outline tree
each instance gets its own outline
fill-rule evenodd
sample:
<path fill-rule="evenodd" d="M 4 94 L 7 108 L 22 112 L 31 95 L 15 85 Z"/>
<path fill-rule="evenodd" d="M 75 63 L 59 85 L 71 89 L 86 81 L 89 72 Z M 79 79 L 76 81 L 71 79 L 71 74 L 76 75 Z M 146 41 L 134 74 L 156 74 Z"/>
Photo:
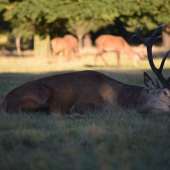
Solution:
<path fill-rule="evenodd" d="M 9 2 L 5 0 L 1 0 L 0 3 L 1 6 L 3 3 L 3 9 L 2 7 L 3 12 L 3 16 L 6 21 L 10 22 L 10 25 L 12 29 L 11 31 L 11 35 L 15 37 L 17 52 L 18 55 L 21 55 L 21 51 L 20 42 L 21 37 L 26 38 L 30 37 L 34 33 L 33 29 L 34 31 L 33 25 L 32 27 L 31 23 L 27 22 L 24 21 L 24 18 L 20 17 L 19 18 L 16 14 L 17 5 L 20 3 L 17 3 Z"/>
<path fill-rule="evenodd" d="M 118 8 L 119 9 L 120 19 L 122 22 L 126 23 L 126 27 L 125 28 L 130 32 L 134 32 L 138 26 L 139 27 L 141 24 L 143 32 L 151 31 L 152 30 L 158 27 L 158 25 L 160 25 L 164 23 L 167 24 L 164 28 L 163 33 L 163 45 L 169 47 L 170 45 L 170 16 L 170 1 L 168 0 L 139 0 L 133 1 L 129 0 L 125 0 L 122 2 L 118 3 L 117 9 Z"/>
<path fill-rule="evenodd" d="M 15 41 L 17 50 L 17 54 L 20 55 L 22 54 L 20 43 L 21 42 L 21 38 L 25 38 L 27 39 L 32 38 L 32 36 L 34 33 L 34 27 L 29 23 L 14 24 L 16 23 L 14 22 L 10 23 L 12 24 L 12 29 L 13 27 L 11 34 L 15 37 Z"/>
<path fill-rule="evenodd" d="M 59 21 L 64 21 L 65 25 L 64 29 L 65 31 L 65 26 L 69 32 L 77 36 L 80 46 L 82 46 L 82 39 L 84 35 L 93 30 L 94 31 L 101 27 L 101 26 L 105 26 L 112 23 L 117 16 L 118 18 L 118 13 L 116 8 L 114 8 L 114 4 L 118 3 L 117 2 L 116 0 L 100 0 L 102 1 L 94 0 L 65 0 L 61 1 L 51 0 L 49 4 L 49 2 L 44 2 L 44 9 L 45 15 L 44 15 L 47 22 L 48 23 L 56 23 Z"/>
<path fill-rule="evenodd" d="M 61 4 L 60 8 L 66 10 L 61 10 L 61 12 L 57 15 L 61 18 L 66 18 L 68 21 L 66 25 L 68 30 L 68 31 L 77 36 L 77 37 L 79 41 L 79 46 L 82 47 L 82 38 L 83 38 L 85 34 L 89 33 L 91 31 L 95 31 L 101 27 L 103 27 L 113 23 L 114 19 L 119 16 L 117 10 L 114 6 L 117 2 L 116 0 L 100 0 L 102 1 L 94 0 L 83 0 L 79 1 L 73 0 L 71 0 Z"/>
<path fill-rule="evenodd" d="M 49 40 L 49 35 L 54 36 L 64 35 L 68 31 L 73 34 L 76 35 L 79 40 L 80 46 L 82 46 L 82 37 L 90 31 L 95 31 L 102 27 L 106 26 L 114 23 L 115 19 L 120 20 L 126 24 L 126 29 L 131 32 L 134 32 L 137 27 L 141 25 L 144 31 L 152 30 L 162 23 L 166 23 L 167 25 L 164 30 L 167 35 L 168 33 L 170 21 L 170 0 L 125 0 L 121 1 L 113 0 L 53 0 L 48 1 L 44 0 L 5 0 L 0 0 L 0 12 L 3 11 L 3 15 L 6 20 L 11 22 L 11 25 L 13 29 L 13 33 L 15 33 L 17 37 L 25 36 L 31 32 L 31 31 L 35 34 L 41 36 L 40 41 L 44 38 L 48 39 L 47 43 Z M 49 44 L 45 47 L 49 48 Z"/>
<path fill-rule="evenodd" d="M 17 46 L 18 52 L 20 55 L 20 51 L 19 42 L 21 37 L 29 36 L 31 34 L 35 34 L 35 40 L 34 44 L 40 44 L 34 46 L 34 50 L 36 55 L 38 56 L 42 54 L 44 55 L 42 56 L 49 56 L 50 54 L 50 45 L 49 47 L 50 41 L 49 34 L 52 32 L 59 30 L 65 30 L 60 28 L 62 25 L 64 29 L 63 23 L 65 23 L 65 22 L 64 18 L 62 21 L 58 19 L 57 14 L 55 11 L 58 2 L 53 0 L 54 1 L 38 0 L 40 1 L 34 0 L 26 0 L 28 1 L 17 0 L 9 1 L 5 0 L 1 0 L 0 5 L 6 2 L 4 6 L 5 13 L 4 14 L 4 18 L 8 21 L 10 21 L 13 29 L 12 32 L 15 35 L 16 39 Z M 55 12 L 55 20 L 53 20 L 53 16 Z M 63 31 L 59 31 L 57 32 L 61 32 Z M 39 38 L 36 37 L 39 36 Z M 46 45 L 43 44 L 46 43 Z"/>
<path fill-rule="evenodd" d="M 4 20 L 4 14 L 5 10 L 6 0 L 5 2 L 4 0 L 2 4 L 1 1 L 3 0 L 0 0 L 1 5 L 0 3 L 0 43 L 4 44 L 5 42 L 6 44 L 8 34 L 11 30 L 10 22 Z"/>

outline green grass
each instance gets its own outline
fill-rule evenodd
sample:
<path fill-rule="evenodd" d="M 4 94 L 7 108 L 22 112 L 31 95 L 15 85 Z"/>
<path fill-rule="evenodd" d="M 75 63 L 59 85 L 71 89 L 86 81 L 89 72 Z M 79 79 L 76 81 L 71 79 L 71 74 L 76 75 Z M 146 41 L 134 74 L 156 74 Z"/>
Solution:
<path fill-rule="evenodd" d="M 145 169 L 154 170 L 169 170 L 170 166 L 170 113 L 150 114 L 143 115 L 131 110 L 123 110 L 117 106 L 110 108 L 106 107 L 101 111 L 89 112 L 85 113 L 83 118 L 77 118 L 65 115 L 45 115 L 41 113 L 23 113 L 15 115 L 9 115 L 5 113 L 0 113 L 0 170 L 76 170 L 96 170 L 94 169 L 109 170 L 117 169 L 126 170 L 141 170 Z M 154 76 L 149 67 L 147 60 L 142 60 L 140 64 L 139 68 L 134 68 L 131 61 L 123 61 L 123 70 L 117 70 L 114 62 L 110 59 L 111 68 L 106 68 L 101 61 L 98 63 L 97 67 L 93 67 L 94 56 L 90 56 L 83 59 L 79 62 L 63 63 L 57 63 L 50 60 L 36 60 L 33 58 L 28 58 L 0 57 L 0 100 L 2 100 L 6 93 L 15 87 L 27 81 L 32 80 L 49 75 L 69 71 L 93 69 L 104 73 L 118 80 L 128 84 L 143 85 L 143 72 L 147 71 L 153 78 Z M 168 60 L 165 66 L 166 70 L 164 72 L 166 78 L 170 75 L 170 61 Z M 156 65 L 160 63 L 160 58 L 155 59 Z"/>

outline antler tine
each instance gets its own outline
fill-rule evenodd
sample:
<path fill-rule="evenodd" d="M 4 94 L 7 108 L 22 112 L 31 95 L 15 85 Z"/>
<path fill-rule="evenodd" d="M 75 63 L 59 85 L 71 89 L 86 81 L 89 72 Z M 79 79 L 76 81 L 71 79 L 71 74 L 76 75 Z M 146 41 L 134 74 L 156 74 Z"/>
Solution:
<path fill-rule="evenodd" d="M 161 36 L 157 36 L 157 35 L 161 30 L 164 26 L 166 24 L 163 24 L 159 26 L 153 33 L 150 37 L 146 38 L 144 38 L 139 35 L 140 28 L 140 26 L 137 30 L 134 36 L 132 37 L 136 37 L 140 40 L 147 46 L 147 50 L 149 63 L 151 67 L 151 68 L 156 75 L 160 82 L 162 83 L 163 87 L 169 87 L 170 77 L 167 81 L 162 74 L 162 70 L 166 59 L 169 53 L 169 50 L 163 59 L 162 61 L 159 69 L 156 68 L 154 62 L 153 63 L 152 49 L 153 43 L 160 38 L 161 38 Z"/>
<path fill-rule="evenodd" d="M 159 89 L 161 87 L 159 81 L 158 77 L 157 80 L 157 85 Z"/>
<path fill-rule="evenodd" d="M 161 73 L 166 59 L 169 53 L 170 53 L 170 49 L 166 54 L 162 60 L 159 70 L 160 74 Z"/>
<path fill-rule="evenodd" d="M 162 35 L 158 36 L 154 38 L 153 43 L 157 41 L 158 39 L 162 38 Z"/>
<path fill-rule="evenodd" d="M 136 33 L 131 37 L 133 38 L 137 37 L 138 39 L 146 45 L 149 39 L 150 38 L 143 38 L 140 34 L 140 30 L 141 26 L 137 28 Z"/>
<path fill-rule="evenodd" d="M 151 36 L 150 37 L 150 41 L 152 44 L 157 40 L 163 36 L 157 36 L 157 35 L 162 29 L 165 25 L 166 24 L 163 24 L 161 25 L 156 29 L 155 30 Z"/>
<path fill-rule="evenodd" d="M 166 24 L 163 24 L 159 26 L 153 33 L 150 37 L 146 38 L 141 37 L 140 32 L 140 30 L 141 26 L 137 28 L 135 35 L 132 36 L 132 38 L 136 37 L 142 42 L 146 45 L 149 43 L 151 43 L 151 45 L 156 41 L 162 37 L 161 35 L 159 36 L 157 36 L 157 35 L 164 26 Z"/>
<path fill-rule="evenodd" d="M 166 59 L 167 58 L 169 53 L 170 53 L 170 50 L 168 50 L 168 51 L 162 60 L 159 70 L 160 74 L 162 74 L 163 67 Z M 169 87 L 170 77 L 166 80 L 166 87 Z"/>
<path fill-rule="evenodd" d="M 170 76 L 167 81 L 168 86 L 170 81 Z"/>

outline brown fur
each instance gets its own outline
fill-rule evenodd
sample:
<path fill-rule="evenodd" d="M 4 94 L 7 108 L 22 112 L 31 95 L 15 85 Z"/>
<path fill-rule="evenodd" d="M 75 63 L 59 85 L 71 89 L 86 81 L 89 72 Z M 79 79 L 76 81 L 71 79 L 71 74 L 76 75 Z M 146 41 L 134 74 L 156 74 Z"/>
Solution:
<path fill-rule="evenodd" d="M 60 52 L 63 52 L 65 56 L 66 56 L 68 61 L 72 59 L 74 54 L 76 58 L 80 59 L 80 57 L 78 43 L 77 39 L 74 36 L 70 35 L 66 35 L 62 38 L 63 37 L 57 37 L 51 40 L 51 45 L 53 53 L 53 57 L 54 56 Z"/>
<path fill-rule="evenodd" d="M 76 38 L 72 35 L 68 34 L 63 37 L 63 38 L 70 44 L 71 48 L 74 53 L 76 58 L 80 59 L 81 57 L 80 53 L 79 52 L 79 46 L 77 38 Z"/>
<path fill-rule="evenodd" d="M 104 58 L 103 55 L 104 52 L 114 52 L 116 53 L 117 61 L 117 66 L 119 67 L 121 66 L 120 59 L 120 52 L 124 52 L 129 56 L 133 58 L 133 62 L 135 67 L 137 67 L 140 59 L 139 54 L 137 54 L 123 38 L 124 37 L 119 36 L 107 35 L 101 35 L 95 40 L 95 44 L 97 48 L 97 53 L 95 59 L 95 63 L 96 65 L 98 56 L 100 56 L 104 62 L 107 67 L 108 65 L 108 64 Z"/>
<path fill-rule="evenodd" d="M 170 92 L 168 89 L 164 89 L 158 88 L 151 83 L 151 80 L 147 74 L 144 75 L 145 79 L 145 84 L 150 87 L 141 87 L 129 85 L 124 84 L 113 79 L 101 73 L 94 71 L 82 71 L 78 72 L 68 73 L 57 75 L 51 76 L 40 79 L 33 81 L 28 82 L 14 89 L 6 95 L 3 101 L 0 106 L 0 108 L 4 110 L 9 113 L 13 113 L 18 112 L 21 110 L 36 111 L 41 111 L 58 113 L 58 112 L 70 114 L 83 112 L 86 108 L 94 108 L 101 109 L 105 104 L 113 106 L 114 104 L 118 104 L 124 108 L 132 109 L 136 109 L 140 112 L 154 112 L 169 111 L 170 99 Z"/>

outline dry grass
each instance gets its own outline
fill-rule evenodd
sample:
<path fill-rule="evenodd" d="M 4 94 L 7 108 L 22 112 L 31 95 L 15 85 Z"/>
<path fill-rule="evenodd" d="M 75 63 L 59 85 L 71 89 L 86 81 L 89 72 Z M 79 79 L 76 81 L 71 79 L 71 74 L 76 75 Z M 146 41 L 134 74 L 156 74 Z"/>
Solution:
<path fill-rule="evenodd" d="M 94 48 L 90 48 L 88 49 L 82 49 L 81 51 L 82 57 L 79 61 L 75 60 L 66 63 L 66 59 L 62 55 L 56 56 L 56 58 L 49 57 L 47 58 L 36 58 L 31 55 L 32 56 L 26 55 L 25 57 L 1 56 L 0 57 L 0 72 L 22 73 L 39 73 L 61 71 L 74 70 L 74 71 L 87 69 L 102 70 L 107 70 L 111 71 L 113 70 L 117 70 L 116 58 L 114 53 L 105 53 L 104 57 L 108 62 L 110 67 L 106 67 L 100 57 L 95 68 L 94 64 L 94 60 L 96 49 Z M 121 57 L 122 66 L 121 70 L 142 70 L 146 69 L 150 70 L 150 66 L 149 66 L 147 58 L 142 59 L 138 68 L 134 68 L 132 59 L 125 54 L 122 54 Z M 161 59 L 166 51 L 167 50 L 163 48 L 153 47 L 154 55 L 156 58 L 155 62 L 156 66 L 159 66 Z M 136 51 L 146 56 L 146 51 L 145 47 L 133 47 L 135 51 Z M 169 68 L 170 62 L 168 58 L 165 65 L 165 68 Z"/>

